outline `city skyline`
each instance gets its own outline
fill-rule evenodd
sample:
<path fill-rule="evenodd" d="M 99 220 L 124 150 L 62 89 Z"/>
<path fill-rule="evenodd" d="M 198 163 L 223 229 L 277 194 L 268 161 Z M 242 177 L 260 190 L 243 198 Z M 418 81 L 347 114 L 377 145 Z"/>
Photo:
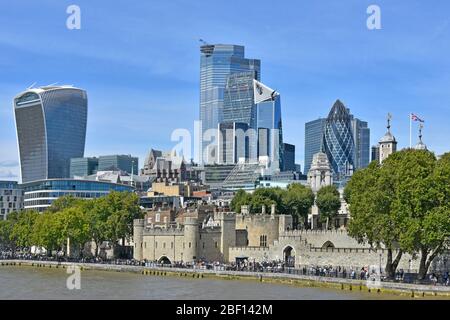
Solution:
<path fill-rule="evenodd" d="M 89 110 L 85 156 L 108 154 L 131 154 L 139 156 L 141 164 L 149 148 L 169 149 L 176 143 L 170 142 L 170 133 L 177 128 L 186 128 L 193 132 L 193 122 L 198 119 L 199 91 L 199 37 L 211 43 L 228 43 L 246 46 L 246 57 L 261 59 L 262 80 L 283 93 L 283 127 L 284 141 L 296 145 L 296 163 L 303 164 L 304 123 L 325 116 L 333 101 L 340 99 L 356 117 L 368 121 L 371 132 L 371 145 L 375 144 L 385 131 L 385 113 L 393 113 L 392 130 L 399 143 L 399 149 L 409 146 L 409 113 L 413 112 L 426 120 L 422 138 L 430 150 L 440 154 L 448 150 L 449 129 L 444 121 L 450 115 L 448 86 L 450 79 L 441 71 L 449 67 L 445 54 L 450 45 L 444 40 L 449 21 L 445 14 L 448 5 L 443 3 L 425 12 L 418 1 L 401 1 L 395 4 L 377 1 L 382 11 L 383 29 L 370 31 L 365 26 L 367 3 L 352 1 L 345 5 L 325 1 L 320 4 L 287 4 L 274 14 L 274 23 L 265 19 L 260 32 L 258 22 L 242 21 L 241 16 L 223 5 L 188 4 L 184 2 L 145 4 L 129 7 L 124 23 L 113 24 L 124 8 L 119 5 L 103 12 L 101 5 L 79 1 L 83 19 L 81 30 L 65 29 L 67 3 L 56 4 L 47 0 L 39 4 L 13 4 L 0 12 L 0 21 L 9 27 L 1 28 L 0 47 L 2 51 L 0 84 L 0 142 L 3 148 L 0 154 L 0 179 L 19 179 L 18 153 L 11 102 L 13 97 L 34 82 L 41 86 L 56 82 L 72 84 L 86 90 L 89 96 Z M 207 31 L 198 23 L 191 23 L 200 15 L 194 11 L 204 5 L 206 20 L 217 23 Z M 177 5 L 183 6 L 192 14 L 176 22 L 183 10 L 169 10 Z M 265 15 L 269 9 L 251 7 L 255 15 Z M 413 146 L 418 141 L 418 131 L 413 128 Z M 311 19 L 320 11 L 327 19 Z M 223 12 L 214 17 L 206 15 L 214 10 Z M 173 32 L 182 23 L 184 32 Z M 130 37 L 129 28 L 133 28 L 134 36 Z M 151 12 L 153 19 L 144 19 Z M 142 37 L 149 39 L 148 43 L 141 41 Z M 232 30 L 225 29 L 232 22 Z M 286 17 L 290 24 L 282 23 Z M 34 24 L 31 31 L 27 23 Z M 152 40 L 159 44 L 153 47 Z"/>

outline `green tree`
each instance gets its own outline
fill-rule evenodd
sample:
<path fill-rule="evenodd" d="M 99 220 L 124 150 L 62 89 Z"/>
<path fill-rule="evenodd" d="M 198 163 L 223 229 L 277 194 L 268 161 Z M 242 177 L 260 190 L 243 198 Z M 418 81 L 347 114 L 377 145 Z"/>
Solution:
<path fill-rule="evenodd" d="M 329 221 L 336 217 L 339 209 L 341 205 L 340 196 L 338 189 L 333 185 L 329 185 L 331 186 L 326 186 L 321 188 L 317 193 L 316 200 L 316 204 L 319 210 L 321 223 L 326 222 L 326 229 L 330 228 L 329 227 Z"/>
<path fill-rule="evenodd" d="M 53 213 L 49 212 L 44 212 L 37 217 L 34 224 L 33 229 L 32 242 L 36 245 L 44 248 L 47 250 L 47 254 L 51 255 L 53 250 L 57 250 L 61 248 L 65 240 L 62 233 L 62 229 L 60 223 L 60 212 Z"/>
<path fill-rule="evenodd" d="M 389 180 L 382 176 L 380 165 L 376 162 L 371 162 L 367 168 L 355 172 L 345 189 L 344 196 L 349 206 L 351 218 L 348 227 L 348 234 L 361 243 L 368 243 L 372 246 L 377 248 L 383 245 L 387 250 L 387 255 L 385 271 L 388 278 L 394 278 L 396 269 L 403 254 L 403 250 L 397 246 L 401 233 L 401 229 L 402 217 L 390 208 L 394 198 L 394 188 L 392 184 Z M 395 249 L 399 249 L 394 259 L 393 256 Z"/>
<path fill-rule="evenodd" d="M 79 253 L 83 250 L 84 244 L 90 240 L 90 232 L 89 224 L 90 222 L 88 217 L 82 206 L 77 205 L 72 207 L 64 209 L 64 210 L 56 214 L 54 217 L 59 220 L 56 224 L 56 226 L 61 229 L 58 231 L 60 237 L 59 242 L 67 245 L 67 241 L 69 241 L 69 245 L 73 248 Z"/>
<path fill-rule="evenodd" d="M 47 208 L 46 212 L 54 213 L 63 211 L 65 209 L 77 206 L 81 206 L 85 200 L 78 198 L 73 197 L 75 196 L 69 195 L 64 195 L 52 202 L 51 207 Z"/>
<path fill-rule="evenodd" d="M 288 186 L 287 190 L 284 195 L 284 199 L 283 200 L 287 209 L 287 212 L 293 216 L 293 220 L 294 228 L 296 228 L 299 220 L 303 219 L 304 227 L 308 226 L 308 214 L 311 208 L 314 203 L 314 194 L 310 188 L 303 185 L 297 183 L 293 183 Z"/>
<path fill-rule="evenodd" d="M 22 248 L 29 248 L 33 245 L 32 240 L 33 226 L 37 217 L 38 217 L 39 213 L 35 211 L 31 210 L 23 210 L 25 211 L 18 212 L 15 216 L 10 218 L 10 221 L 14 221 L 12 225 L 10 236 L 11 239 L 14 239 L 15 245 Z"/>
<path fill-rule="evenodd" d="M 107 203 L 106 198 L 103 197 L 84 202 L 83 209 L 86 213 L 86 216 L 89 223 L 88 225 L 90 238 L 95 244 L 95 257 L 98 257 L 99 251 L 100 246 L 103 242 L 108 240 L 108 236 L 107 223 L 109 212 Z"/>
<path fill-rule="evenodd" d="M 230 204 L 230 207 L 232 211 L 237 213 L 241 213 L 241 206 L 245 205 L 249 205 L 251 200 L 251 195 L 249 194 L 245 191 L 241 189 L 236 192 Z"/>
<path fill-rule="evenodd" d="M 113 246 L 117 245 L 119 239 L 122 239 L 124 244 L 126 239 L 130 239 L 133 232 L 133 220 L 138 219 L 143 217 L 143 213 L 139 205 L 139 198 L 135 193 L 123 192 L 111 192 L 105 197 L 104 210 L 106 210 L 108 217 L 105 224 L 106 228 L 105 232 L 107 239 L 111 241 Z"/>
<path fill-rule="evenodd" d="M 426 150 L 407 150 L 390 162 L 389 174 L 393 175 L 393 179 L 396 186 L 396 197 L 393 203 L 393 209 L 404 216 L 401 235 L 399 241 L 402 248 L 407 252 L 420 254 L 418 279 L 424 279 L 431 263 L 438 254 L 442 253 L 448 243 L 450 235 L 450 194 L 449 190 L 450 172 L 450 157 L 447 152 L 438 162 L 432 153 Z"/>
<path fill-rule="evenodd" d="M 0 220 L 0 243 L 3 248 L 10 249 L 14 252 L 15 250 L 15 244 L 11 239 L 11 235 L 13 227 L 13 224 L 11 219 L 6 219 L 8 220 Z M 13 216 L 17 214 L 16 212 L 12 212 L 7 216 Z"/>

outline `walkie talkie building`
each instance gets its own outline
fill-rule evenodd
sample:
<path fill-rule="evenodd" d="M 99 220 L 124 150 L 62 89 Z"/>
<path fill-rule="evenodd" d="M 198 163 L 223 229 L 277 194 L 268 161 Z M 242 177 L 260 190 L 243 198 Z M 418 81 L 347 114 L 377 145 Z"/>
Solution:
<path fill-rule="evenodd" d="M 87 121 L 87 96 L 84 90 L 69 86 L 48 86 L 29 89 L 17 95 L 13 100 L 18 143 L 21 174 L 22 183 L 53 178 L 69 178 L 70 158 L 83 157 L 84 153 Z"/>

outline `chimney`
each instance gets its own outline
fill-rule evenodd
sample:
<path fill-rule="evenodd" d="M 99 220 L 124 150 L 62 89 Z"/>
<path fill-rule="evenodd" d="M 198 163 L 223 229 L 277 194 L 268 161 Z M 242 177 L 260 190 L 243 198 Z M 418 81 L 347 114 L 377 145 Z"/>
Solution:
<path fill-rule="evenodd" d="M 262 214 L 265 215 L 266 213 L 266 206 L 264 205 L 262 205 Z"/>
<path fill-rule="evenodd" d="M 276 206 L 277 205 L 273 204 L 271 206 L 271 215 L 275 215 L 275 210 Z"/>

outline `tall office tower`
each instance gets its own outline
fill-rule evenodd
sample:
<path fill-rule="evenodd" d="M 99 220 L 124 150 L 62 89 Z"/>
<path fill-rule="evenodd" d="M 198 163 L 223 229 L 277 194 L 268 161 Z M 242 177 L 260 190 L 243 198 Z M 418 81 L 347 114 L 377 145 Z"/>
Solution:
<path fill-rule="evenodd" d="M 354 118 L 353 115 L 350 115 L 352 125 L 353 137 L 355 144 L 355 169 L 358 169 L 367 167 L 370 161 L 370 130 L 368 127 L 368 123 L 357 118 Z"/>
<path fill-rule="evenodd" d="M 353 136 L 351 117 L 349 111 L 339 99 L 334 104 L 328 116 L 325 124 L 322 147 L 330 162 L 333 173 L 333 179 L 336 181 L 344 181 L 346 177 L 352 176 L 355 166 L 355 144 Z"/>
<path fill-rule="evenodd" d="M 373 145 L 371 149 L 371 161 L 375 161 L 380 162 L 380 146 L 378 145 Z"/>
<path fill-rule="evenodd" d="M 284 143 L 284 164 L 283 171 L 294 171 L 296 170 L 295 161 L 295 145 Z"/>
<path fill-rule="evenodd" d="M 98 168 L 98 158 L 94 157 L 85 157 L 81 158 L 74 158 L 70 159 L 70 178 L 74 178 L 75 176 L 80 177 L 91 175 L 96 173 Z"/>
<path fill-rule="evenodd" d="M 235 73 L 249 71 L 255 71 L 255 79 L 260 79 L 260 60 L 252 59 L 246 59 L 244 55 L 244 46 L 219 44 L 211 45 L 207 44 L 200 47 L 201 58 L 200 65 L 200 131 L 201 135 L 200 140 L 200 150 L 199 161 L 201 164 L 206 163 L 213 163 L 216 157 L 215 153 L 217 146 L 209 141 L 206 132 L 208 131 L 210 135 L 216 134 L 218 125 L 222 120 L 222 113 L 224 97 L 224 93 L 227 82 L 228 76 Z"/>
<path fill-rule="evenodd" d="M 247 160 L 249 151 L 249 142 L 252 137 L 248 136 L 248 123 L 226 122 L 218 123 L 218 164 L 233 164 Z"/>
<path fill-rule="evenodd" d="M 261 161 L 264 156 L 268 159 L 269 155 L 270 145 L 270 130 L 266 128 L 258 128 L 258 149 L 257 151 L 259 161 L 260 159 Z"/>
<path fill-rule="evenodd" d="M 70 158 L 83 157 L 85 144 L 87 119 L 87 95 L 84 90 L 69 86 L 46 86 L 44 87 L 28 89 L 15 97 L 13 102 L 18 142 L 21 177 L 22 183 L 38 180 L 54 178 L 69 178 Z"/>
<path fill-rule="evenodd" d="M 271 167 L 274 171 L 282 171 L 284 164 L 284 149 L 282 129 L 281 104 L 281 95 L 258 81 L 254 80 L 254 87 L 255 103 L 257 107 L 257 127 L 259 131 L 262 128 L 268 129 L 269 137 L 269 146 L 268 155 Z"/>
<path fill-rule="evenodd" d="M 305 145 L 304 150 L 305 154 L 304 159 L 304 174 L 308 174 L 313 159 L 313 155 L 317 153 L 321 152 L 322 148 L 323 136 L 326 120 L 325 118 L 321 118 L 305 123 Z"/>
<path fill-rule="evenodd" d="M 100 156 L 98 159 L 98 171 L 103 171 L 120 170 L 131 174 L 132 173 L 138 175 L 138 157 L 133 157 L 130 155 L 110 155 L 106 156 Z"/>

